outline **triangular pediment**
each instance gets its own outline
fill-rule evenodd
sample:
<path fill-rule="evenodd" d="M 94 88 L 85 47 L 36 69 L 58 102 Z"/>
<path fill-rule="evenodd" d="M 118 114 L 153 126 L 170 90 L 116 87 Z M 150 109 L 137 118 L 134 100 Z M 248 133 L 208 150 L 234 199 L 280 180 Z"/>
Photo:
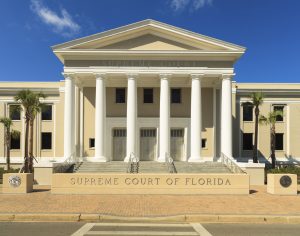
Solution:
<path fill-rule="evenodd" d="M 243 47 L 229 43 L 199 34 L 153 20 L 146 20 L 104 32 L 72 41 L 52 47 L 54 51 L 61 50 L 129 50 L 150 51 L 154 50 L 159 51 L 187 51 L 191 50 L 212 51 L 245 51 Z"/>
<path fill-rule="evenodd" d="M 97 47 L 97 49 L 109 49 L 118 50 L 116 49 L 123 50 L 199 50 L 199 48 L 173 40 L 155 35 L 153 34 L 147 34 L 125 40 L 122 40 L 118 42 L 104 46 Z"/>

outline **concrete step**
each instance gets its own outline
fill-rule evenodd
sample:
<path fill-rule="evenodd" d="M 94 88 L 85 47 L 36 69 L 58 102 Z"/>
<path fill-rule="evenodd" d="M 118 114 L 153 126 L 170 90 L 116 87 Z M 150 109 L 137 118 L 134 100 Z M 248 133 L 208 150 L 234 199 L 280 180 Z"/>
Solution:
<path fill-rule="evenodd" d="M 127 171 L 128 163 L 121 161 L 113 161 L 111 162 L 105 162 L 101 163 L 91 162 L 86 162 L 80 163 L 74 168 L 74 172 L 81 173 L 126 173 Z M 198 163 L 180 162 L 176 161 L 174 163 L 177 173 L 232 173 L 226 166 L 221 163 L 217 162 L 208 162 Z M 139 173 L 168 173 L 168 169 L 166 164 L 158 162 L 152 161 L 139 161 Z"/>

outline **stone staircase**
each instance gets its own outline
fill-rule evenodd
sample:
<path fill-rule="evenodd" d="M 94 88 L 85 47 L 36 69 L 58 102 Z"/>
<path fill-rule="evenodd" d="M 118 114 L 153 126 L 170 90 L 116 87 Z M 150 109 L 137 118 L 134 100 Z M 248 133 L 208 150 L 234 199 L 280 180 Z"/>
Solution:
<path fill-rule="evenodd" d="M 81 173 L 126 173 L 127 169 L 128 163 L 121 161 L 112 161 L 110 162 L 105 162 L 101 163 L 97 162 L 82 162 L 77 164 L 74 168 L 74 172 Z M 177 173 L 231 173 L 231 171 L 223 164 L 219 162 L 205 162 L 199 163 L 179 162 L 174 162 Z M 165 163 L 163 163 L 152 161 L 139 161 L 139 173 L 168 173 L 168 169 Z"/>
<path fill-rule="evenodd" d="M 228 167 L 220 162 L 203 162 L 199 163 L 181 162 L 174 162 L 177 172 L 178 173 L 223 173 L 221 174 L 228 173 L 232 173 Z"/>
<path fill-rule="evenodd" d="M 74 172 L 81 173 L 111 173 L 115 172 L 120 173 L 126 173 L 127 169 L 127 163 L 122 161 L 114 161 L 112 162 L 82 162 L 77 164 L 74 168 Z"/>

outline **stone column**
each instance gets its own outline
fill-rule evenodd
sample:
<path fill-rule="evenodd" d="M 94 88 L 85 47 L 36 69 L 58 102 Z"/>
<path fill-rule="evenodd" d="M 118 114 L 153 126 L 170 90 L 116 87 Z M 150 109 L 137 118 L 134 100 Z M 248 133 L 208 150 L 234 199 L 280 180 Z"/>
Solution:
<path fill-rule="evenodd" d="M 190 147 L 191 153 L 190 157 L 188 161 L 191 162 L 200 162 L 201 160 L 202 138 L 201 139 L 202 125 L 202 115 L 201 106 L 202 108 L 201 99 L 201 78 L 204 76 L 201 74 L 194 74 L 190 76 L 192 80 L 191 83 L 191 124 L 190 128 L 191 136 Z"/>
<path fill-rule="evenodd" d="M 136 131 L 137 111 L 137 87 L 136 83 L 137 75 L 135 74 L 128 74 L 127 76 L 128 80 L 127 99 L 127 129 L 126 150 L 126 156 L 124 161 L 127 162 L 129 161 L 129 158 L 132 152 L 135 156 L 137 155 L 136 150 Z"/>
<path fill-rule="evenodd" d="M 72 78 L 70 74 L 64 74 L 65 78 L 65 91 L 64 97 L 65 95 L 64 112 L 64 157 L 67 158 L 74 157 L 75 147 L 75 138 L 74 140 L 75 131 L 74 133 L 75 125 L 74 119 L 75 117 L 75 109 L 74 105 L 75 95 L 75 85 L 74 78 Z"/>
<path fill-rule="evenodd" d="M 231 76 L 233 75 L 222 75 L 222 90 L 221 95 L 222 93 L 221 106 L 221 152 L 225 154 L 226 156 L 231 157 L 232 157 L 232 91 Z"/>
<path fill-rule="evenodd" d="M 106 110 L 105 81 L 105 74 L 95 74 L 96 78 L 96 95 L 95 116 L 95 161 L 104 162 L 108 161 L 107 160 L 105 156 L 105 128 Z"/>
<path fill-rule="evenodd" d="M 158 161 L 160 162 L 164 162 L 165 160 L 166 154 L 170 154 L 170 128 L 169 124 L 170 116 L 170 96 L 169 79 L 171 75 L 169 74 L 161 74 L 160 77 L 160 109 L 159 130 L 159 154 Z"/>

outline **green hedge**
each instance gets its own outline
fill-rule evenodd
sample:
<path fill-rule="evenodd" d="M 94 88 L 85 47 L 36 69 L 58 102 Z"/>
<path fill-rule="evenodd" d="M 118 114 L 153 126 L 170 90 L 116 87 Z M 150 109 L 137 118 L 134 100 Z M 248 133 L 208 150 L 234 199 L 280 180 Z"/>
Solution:
<path fill-rule="evenodd" d="M 0 167 L 0 179 L 4 178 L 3 177 L 3 174 L 8 173 L 18 173 L 19 172 L 19 168 L 17 169 L 10 169 L 9 171 L 4 169 L 3 167 Z"/>
<path fill-rule="evenodd" d="M 295 174 L 297 174 L 298 178 L 300 175 L 300 168 L 295 166 L 291 166 L 293 165 L 289 166 L 283 167 L 272 169 L 267 170 L 267 173 L 275 173 L 273 174 L 280 173 Z"/>

